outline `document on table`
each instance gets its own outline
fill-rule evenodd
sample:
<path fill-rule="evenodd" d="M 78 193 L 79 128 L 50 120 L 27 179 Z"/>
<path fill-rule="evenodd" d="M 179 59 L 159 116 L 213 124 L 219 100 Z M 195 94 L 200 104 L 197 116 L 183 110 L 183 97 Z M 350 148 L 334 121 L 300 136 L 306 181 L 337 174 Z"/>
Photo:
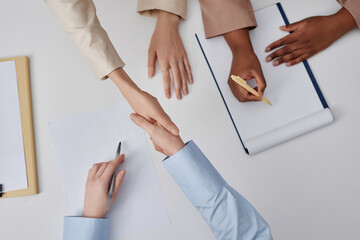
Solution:
<path fill-rule="evenodd" d="M 27 179 L 22 132 L 21 120 L 18 91 L 16 67 L 15 61 L 6 61 L 4 62 L 0 62 L 0 184 L 3 184 L 3 191 L 6 192 L 28 188 Z"/>
<path fill-rule="evenodd" d="M 254 50 L 260 61 L 267 84 L 264 96 L 272 102 L 272 107 L 261 102 L 240 103 L 233 95 L 227 83 L 230 71 L 232 56 L 231 52 L 223 37 L 205 39 L 204 31 L 196 34 L 197 39 L 205 57 L 232 121 L 245 150 L 249 154 L 255 154 L 330 123 L 334 120 L 333 116 L 319 88 L 307 62 L 290 67 L 283 65 L 275 67 L 270 63 L 265 62 L 266 55 L 265 50 L 267 45 L 285 36 L 287 33 L 280 30 L 279 27 L 286 24 L 287 20 L 280 3 L 256 11 L 255 15 L 258 25 L 255 30 L 249 31 Z M 249 84 L 255 84 L 252 79 Z"/>
<path fill-rule="evenodd" d="M 123 142 L 121 152 L 125 154 L 125 161 L 121 164 L 119 169 L 125 169 L 127 172 L 121 187 L 118 198 L 107 216 L 110 220 L 110 240 L 120 239 L 126 236 L 170 223 L 166 210 L 148 146 L 143 130 L 135 125 L 130 119 L 131 108 L 125 103 L 119 103 L 107 107 L 49 123 L 49 129 L 56 157 L 59 165 L 67 200 L 70 210 L 70 214 L 80 216 L 82 213 L 85 187 L 88 171 L 94 163 L 108 161 L 114 159 L 119 141 Z"/>

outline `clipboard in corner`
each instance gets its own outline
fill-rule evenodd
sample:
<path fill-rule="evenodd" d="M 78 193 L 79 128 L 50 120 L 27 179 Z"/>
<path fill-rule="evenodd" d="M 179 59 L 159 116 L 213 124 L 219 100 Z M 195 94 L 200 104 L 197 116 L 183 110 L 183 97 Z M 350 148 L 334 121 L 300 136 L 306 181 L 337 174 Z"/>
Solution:
<path fill-rule="evenodd" d="M 21 125 L 22 136 L 24 151 L 26 173 L 27 183 L 27 188 L 16 190 L 6 192 L 6 188 L 4 189 L 5 191 L 0 199 L 14 197 L 37 194 L 38 193 L 37 176 L 35 154 L 34 136 L 33 123 L 32 111 L 31 96 L 30 84 L 29 65 L 29 61 L 27 56 L 20 57 L 16 57 L 0 59 L 0 62 L 15 61 L 16 69 L 19 102 Z"/>

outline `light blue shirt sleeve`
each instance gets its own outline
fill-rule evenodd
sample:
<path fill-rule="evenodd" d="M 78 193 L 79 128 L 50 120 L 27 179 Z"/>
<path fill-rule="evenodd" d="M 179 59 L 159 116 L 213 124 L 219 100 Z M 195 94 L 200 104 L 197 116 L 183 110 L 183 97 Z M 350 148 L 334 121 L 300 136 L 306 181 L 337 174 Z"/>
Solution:
<path fill-rule="evenodd" d="M 188 198 L 200 213 L 211 229 L 216 238 L 220 240 L 271 240 L 272 236 L 268 224 L 252 205 L 236 191 L 228 185 L 210 162 L 192 140 L 185 147 L 171 157 L 164 159 L 163 164 L 172 177 Z"/>
<path fill-rule="evenodd" d="M 78 217 L 64 217 L 64 221 L 63 240 L 109 240 L 109 220 L 107 219 L 90 218 Z"/>

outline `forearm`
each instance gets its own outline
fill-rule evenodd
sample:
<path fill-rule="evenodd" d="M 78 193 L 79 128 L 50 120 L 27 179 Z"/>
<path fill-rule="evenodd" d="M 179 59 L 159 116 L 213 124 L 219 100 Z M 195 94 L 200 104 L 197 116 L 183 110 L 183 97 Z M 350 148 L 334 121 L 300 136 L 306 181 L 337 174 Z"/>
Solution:
<path fill-rule="evenodd" d="M 224 37 L 233 54 L 240 52 L 253 52 L 253 48 L 251 42 L 248 30 L 247 28 L 242 28 L 244 29 L 240 29 L 226 33 L 225 32 Z"/>
<path fill-rule="evenodd" d="M 131 79 L 124 70 L 124 69 L 120 67 L 111 72 L 108 76 L 115 84 L 119 89 L 122 94 L 127 100 L 131 105 L 131 99 L 136 99 L 138 96 L 142 91 Z"/>
<path fill-rule="evenodd" d="M 343 7 L 338 12 L 334 14 L 329 16 L 329 26 L 332 27 L 336 28 L 336 32 L 337 32 L 339 38 L 348 32 L 356 28 L 357 26 L 356 22 L 354 18 L 351 14 L 347 9 Z"/>
<path fill-rule="evenodd" d="M 160 10 L 158 13 L 158 15 L 156 27 L 161 27 L 165 28 L 171 26 L 169 27 L 174 27 L 174 28 L 178 29 L 178 25 L 180 21 L 180 17 L 179 16 L 169 12 Z"/>
<path fill-rule="evenodd" d="M 196 145 L 195 143 L 191 141 L 177 153 L 163 161 L 163 164 L 175 181 L 202 216 L 209 226 L 217 239 L 244 239 L 272 239 L 270 229 L 266 222 L 250 203 L 237 192 L 229 186 L 206 157 Z"/>

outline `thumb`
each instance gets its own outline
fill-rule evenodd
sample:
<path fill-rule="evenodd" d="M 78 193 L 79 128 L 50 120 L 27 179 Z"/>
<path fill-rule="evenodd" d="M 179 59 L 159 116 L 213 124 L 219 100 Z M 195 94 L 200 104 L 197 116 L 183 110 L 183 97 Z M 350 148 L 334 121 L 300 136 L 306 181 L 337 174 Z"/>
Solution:
<path fill-rule="evenodd" d="M 117 197 L 121 186 L 126 173 L 126 171 L 124 170 L 120 170 L 116 175 L 115 180 L 114 191 L 114 195 L 112 204 L 113 204 Z"/>
<path fill-rule="evenodd" d="M 154 51 L 149 51 L 148 56 L 148 76 L 149 78 L 153 77 L 155 70 L 155 65 L 156 55 Z"/>
<path fill-rule="evenodd" d="M 283 26 L 280 27 L 281 30 L 284 31 L 290 32 L 298 30 L 299 26 L 299 25 L 301 21 L 300 22 L 296 22 L 292 24 L 290 24 Z"/>
<path fill-rule="evenodd" d="M 260 73 L 256 72 L 258 71 L 253 71 L 253 74 L 255 78 L 257 86 L 257 91 L 261 97 L 265 94 L 264 93 L 266 86 L 266 82 L 265 80 L 262 72 Z"/>
<path fill-rule="evenodd" d="M 159 116 L 158 119 L 156 119 L 159 124 L 174 136 L 178 136 L 179 135 L 179 131 L 178 127 L 174 124 L 169 116 L 164 112 L 163 112 L 158 115 Z"/>
<path fill-rule="evenodd" d="M 138 126 L 142 128 L 143 128 L 150 136 L 155 126 L 152 124 L 150 122 L 140 115 L 133 113 L 130 116 L 131 120 Z"/>

